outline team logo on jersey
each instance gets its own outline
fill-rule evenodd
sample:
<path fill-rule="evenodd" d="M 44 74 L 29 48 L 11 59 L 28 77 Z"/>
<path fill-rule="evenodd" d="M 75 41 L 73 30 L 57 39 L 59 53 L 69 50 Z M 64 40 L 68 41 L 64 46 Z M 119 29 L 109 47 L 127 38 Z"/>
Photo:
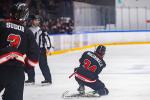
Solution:
<path fill-rule="evenodd" d="M 7 37 L 7 41 L 11 42 L 10 43 L 9 45 L 13 47 L 18 48 L 20 44 L 21 40 L 21 39 L 20 35 L 12 34 L 11 34 Z"/>

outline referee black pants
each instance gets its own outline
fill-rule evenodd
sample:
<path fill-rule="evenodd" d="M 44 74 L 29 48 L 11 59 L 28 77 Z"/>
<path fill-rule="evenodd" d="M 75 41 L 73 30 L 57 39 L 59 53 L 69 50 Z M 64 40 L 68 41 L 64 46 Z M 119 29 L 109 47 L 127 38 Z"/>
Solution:
<path fill-rule="evenodd" d="M 46 80 L 50 82 L 52 82 L 51 74 L 50 71 L 47 61 L 46 49 L 42 48 L 41 50 L 40 48 L 40 53 L 39 62 L 39 66 L 43 75 L 45 79 Z"/>
<path fill-rule="evenodd" d="M 40 50 L 39 62 L 39 66 L 42 73 L 44 77 L 44 79 L 50 82 L 52 82 L 51 74 L 50 71 L 47 61 L 46 49 L 42 48 Z M 26 68 L 25 71 L 28 75 L 28 80 L 33 81 L 35 81 L 35 72 L 34 68 Z"/>
<path fill-rule="evenodd" d="M 27 67 L 25 69 L 26 74 L 27 72 L 28 80 L 34 82 L 35 82 L 35 71 L 34 67 L 29 67 L 31 68 Z"/>

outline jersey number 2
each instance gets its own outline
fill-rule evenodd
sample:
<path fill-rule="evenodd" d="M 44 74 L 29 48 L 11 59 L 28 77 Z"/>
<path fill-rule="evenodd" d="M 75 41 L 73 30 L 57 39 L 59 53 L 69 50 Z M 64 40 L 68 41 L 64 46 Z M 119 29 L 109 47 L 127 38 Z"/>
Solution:
<path fill-rule="evenodd" d="M 91 61 L 87 59 L 84 60 L 84 65 L 85 69 L 87 69 L 91 71 L 91 72 L 95 72 L 97 68 L 97 66 L 95 65 L 91 65 Z"/>
<path fill-rule="evenodd" d="M 9 45 L 13 47 L 18 48 L 18 47 L 20 44 L 21 40 L 20 35 L 12 34 L 11 34 L 7 37 L 7 41 L 11 42 L 10 43 Z"/>

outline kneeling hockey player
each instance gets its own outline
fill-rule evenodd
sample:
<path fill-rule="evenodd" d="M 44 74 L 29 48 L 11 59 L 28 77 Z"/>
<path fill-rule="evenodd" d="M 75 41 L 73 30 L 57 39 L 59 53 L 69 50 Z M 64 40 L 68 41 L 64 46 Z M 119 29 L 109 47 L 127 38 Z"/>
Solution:
<path fill-rule="evenodd" d="M 85 93 L 85 89 L 84 86 L 90 87 L 91 88 L 97 93 L 101 96 L 106 95 L 108 95 L 109 91 L 108 90 L 105 86 L 103 82 L 98 79 L 98 76 L 103 69 L 106 65 L 104 60 L 103 59 L 104 53 L 105 55 L 106 47 L 102 45 L 99 45 L 94 52 L 90 51 L 88 51 L 84 52 L 81 58 L 79 59 L 80 65 L 79 67 L 75 68 L 75 78 L 79 85 L 79 86 L 78 90 L 80 94 L 84 94 Z"/>

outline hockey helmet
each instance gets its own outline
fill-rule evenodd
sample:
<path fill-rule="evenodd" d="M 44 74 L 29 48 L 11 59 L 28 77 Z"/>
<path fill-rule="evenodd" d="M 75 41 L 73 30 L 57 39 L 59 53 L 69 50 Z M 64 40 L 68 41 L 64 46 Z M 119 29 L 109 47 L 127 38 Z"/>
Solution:
<path fill-rule="evenodd" d="M 14 4 L 10 9 L 10 17 L 13 18 L 14 18 L 18 20 L 23 21 L 27 19 L 29 15 L 29 9 L 26 3 L 19 3 L 21 2 Z"/>
<path fill-rule="evenodd" d="M 107 48 L 103 45 L 99 45 L 96 49 L 96 51 L 95 52 L 101 56 L 104 56 L 106 49 Z"/>

